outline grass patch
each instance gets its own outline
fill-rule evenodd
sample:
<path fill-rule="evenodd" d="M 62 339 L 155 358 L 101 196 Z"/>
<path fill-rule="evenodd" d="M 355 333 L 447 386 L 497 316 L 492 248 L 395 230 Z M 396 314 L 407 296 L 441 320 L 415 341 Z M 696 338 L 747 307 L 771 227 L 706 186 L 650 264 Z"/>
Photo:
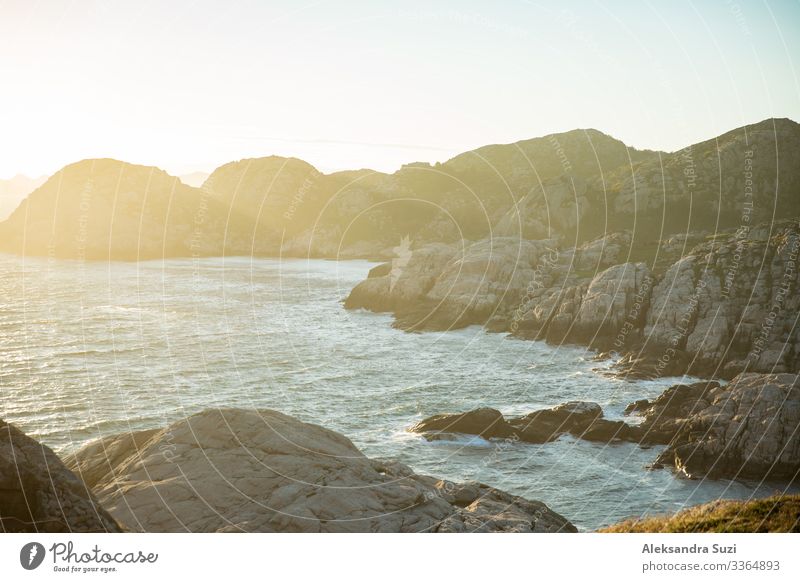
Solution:
<path fill-rule="evenodd" d="M 624 533 L 644 532 L 681 533 L 702 532 L 725 533 L 774 532 L 800 532 L 800 495 L 778 495 L 749 501 L 721 500 L 689 508 L 672 515 L 648 517 L 640 520 L 628 520 L 600 530 L 601 532 Z"/>

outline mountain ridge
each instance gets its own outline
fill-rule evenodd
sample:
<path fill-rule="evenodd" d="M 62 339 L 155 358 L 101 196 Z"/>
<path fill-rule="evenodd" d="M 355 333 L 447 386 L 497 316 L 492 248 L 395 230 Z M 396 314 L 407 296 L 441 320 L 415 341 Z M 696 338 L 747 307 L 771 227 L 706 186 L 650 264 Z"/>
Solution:
<path fill-rule="evenodd" d="M 92 196 L 110 204 L 91 219 L 99 239 L 90 241 L 93 251 L 83 258 L 128 259 L 197 255 L 197 237 L 202 244 L 200 255 L 251 254 L 262 256 L 297 256 L 385 258 L 400 239 L 408 235 L 416 244 L 476 240 L 497 234 L 534 240 L 556 238 L 582 244 L 610 231 L 632 230 L 643 243 L 688 231 L 732 227 L 740 220 L 745 158 L 752 149 L 758 185 L 756 213 L 761 221 L 774 215 L 800 216 L 800 173 L 800 125 L 787 118 L 771 118 L 737 128 L 673 152 L 638 150 L 595 128 L 576 129 L 504 144 L 488 144 L 435 164 L 411 163 L 390 174 L 363 168 L 325 173 L 302 159 L 275 155 L 231 161 L 216 168 L 200 187 L 190 187 L 160 168 L 105 158 L 81 160 L 65 166 L 32 192 L 0 226 L 0 251 L 38 255 L 75 256 L 75 237 L 82 193 L 91 181 Z M 126 235 L 108 243 L 114 221 L 125 223 Z M 119 170 L 118 185 L 108 174 L 110 165 Z M 201 213 L 204 225 L 198 234 L 195 222 Z M 43 201 L 60 206 L 56 214 Z M 125 203 L 115 204 L 121 193 Z"/>

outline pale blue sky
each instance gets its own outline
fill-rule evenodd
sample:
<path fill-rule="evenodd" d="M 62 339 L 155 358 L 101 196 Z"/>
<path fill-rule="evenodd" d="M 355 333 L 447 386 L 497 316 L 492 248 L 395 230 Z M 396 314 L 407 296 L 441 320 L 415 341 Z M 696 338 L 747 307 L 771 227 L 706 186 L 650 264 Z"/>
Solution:
<path fill-rule="evenodd" d="M 363 167 L 392 171 L 404 162 L 443 160 L 479 145 L 512 141 L 580 127 L 595 127 L 637 147 L 670 150 L 767 117 L 800 117 L 800 1 L 549 2 L 347 1 L 168 2 L 164 1 L 0 1 L 0 179 L 21 172 L 31 175 L 50 173 L 79 158 L 106 156 L 160 166 L 174 173 L 206 169 L 234 159 L 275 154 L 300 156 L 323 170 Z"/>

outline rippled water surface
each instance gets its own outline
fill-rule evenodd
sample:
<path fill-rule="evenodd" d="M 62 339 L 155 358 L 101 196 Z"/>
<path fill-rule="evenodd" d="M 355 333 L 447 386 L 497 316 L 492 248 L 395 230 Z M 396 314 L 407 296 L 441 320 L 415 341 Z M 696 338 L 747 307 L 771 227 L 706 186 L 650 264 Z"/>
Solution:
<path fill-rule="evenodd" d="M 293 260 L 209 259 L 107 264 L 23 259 L 0 255 L 0 416 L 63 453 L 105 434 L 160 426 L 210 406 L 269 407 L 344 433 L 369 456 L 396 458 L 419 472 L 457 480 L 473 479 L 547 503 L 584 529 L 593 529 L 626 517 L 667 511 L 721 497 L 745 497 L 770 494 L 780 485 L 679 479 L 667 471 L 646 471 L 659 449 L 645 450 L 631 444 L 601 445 L 566 438 L 543 445 L 492 443 L 477 438 L 429 443 L 404 429 L 427 415 L 490 406 L 517 415 L 577 398 L 601 403 L 608 417 L 620 417 L 625 404 L 635 399 L 657 395 L 676 379 L 630 383 L 610 379 L 592 371 L 599 365 L 585 349 L 513 340 L 475 327 L 447 333 L 409 334 L 393 329 L 389 315 L 344 311 L 341 301 L 372 265 L 359 261 L 336 262 Z"/>

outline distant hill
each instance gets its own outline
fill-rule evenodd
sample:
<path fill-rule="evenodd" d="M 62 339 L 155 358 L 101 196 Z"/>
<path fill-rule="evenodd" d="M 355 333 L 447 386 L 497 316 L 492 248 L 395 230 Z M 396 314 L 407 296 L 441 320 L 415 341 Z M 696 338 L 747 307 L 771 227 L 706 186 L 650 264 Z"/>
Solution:
<path fill-rule="evenodd" d="M 198 188 L 202 186 L 210 174 L 203 172 L 197 171 L 199 172 L 195 172 L 179 176 L 179 180 L 186 185 Z"/>
<path fill-rule="evenodd" d="M 223 250 L 228 226 L 236 233 L 247 232 L 246 220 L 230 214 L 226 206 L 207 196 L 200 190 L 185 185 L 178 179 L 155 167 L 140 166 L 109 159 L 83 160 L 67 166 L 55 174 L 25 199 L 17 210 L 0 227 L 0 248 L 11 252 L 68 258 L 136 260 L 167 256 L 203 256 L 220 254 Z M 242 245 L 236 252 L 242 252 L 248 245 Z"/>
<path fill-rule="evenodd" d="M 41 185 L 46 181 L 46 177 L 30 178 L 21 174 L 7 180 L 0 180 L 0 220 L 5 220 L 16 208 L 25 197 Z"/>
<path fill-rule="evenodd" d="M 688 231 L 716 231 L 740 226 L 746 213 L 751 225 L 776 217 L 800 216 L 800 125 L 788 119 L 774 119 L 747 126 L 673 153 L 636 150 L 595 129 L 572 131 L 504 145 L 491 145 L 461 154 L 441 164 L 410 163 L 391 175 L 365 170 L 323 175 L 301 160 L 272 157 L 228 163 L 210 176 L 211 190 L 241 211 L 257 213 L 267 235 L 284 239 L 284 251 L 323 256 L 377 254 L 408 235 L 417 244 L 438 241 L 478 240 L 491 235 L 520 236 L 529 239 L 555 238 L 580 244 L 612 231 L 631 230 L 642 245 Z"/>
<path fill-rule="evenodd" d="M 608 232 L 630 230 L 637 246 L 691 231 L 712 232 L 742 226 L 745 214 L 750 224 L 773 219 L 800 216 L 800 125 L 788 119 L 772 119 L 737 129 L 673 153 L 636 150 L 599 131 L 587 128 L 508 144 L 485 146 L 437 164 L 411 163 L 392 174 L 361 170 L 324 174 L 303 160 L 273 156 L 232 162 L 219 167 L 196 189 L 182 182 L 199 183 L 199 174 L 177 179 L 160 170 L 105 160 L 86 161 L 66 167 L 30 196 L 27 220 L 18 212 L 0 226 L 0 249 L 18 251 L 27 225 L 26 253 L 46 254 L 48 236 L 58 241 L 59 253 L 72 254 L 85 184 L 93 175 L 92 198 L 101 202 L 92 203 L 92 232 L 100 239 L 93 248 L 98 257 L 182 256 L 195 254 L 185 242 L 201 199 L 205 205 L 203 228 L 211 228 L 203 242 L 203 255 L 228 253 L 293 256 L 382 258 L 390 255 L 401 239 L 408 236 L 413 247 L 429 242 L 473 241 L 497 235 L 535 239 L 554 238 L 570 245 L 582 244 Z M 112 247 L 101 239 L 113 235 Z"/>

